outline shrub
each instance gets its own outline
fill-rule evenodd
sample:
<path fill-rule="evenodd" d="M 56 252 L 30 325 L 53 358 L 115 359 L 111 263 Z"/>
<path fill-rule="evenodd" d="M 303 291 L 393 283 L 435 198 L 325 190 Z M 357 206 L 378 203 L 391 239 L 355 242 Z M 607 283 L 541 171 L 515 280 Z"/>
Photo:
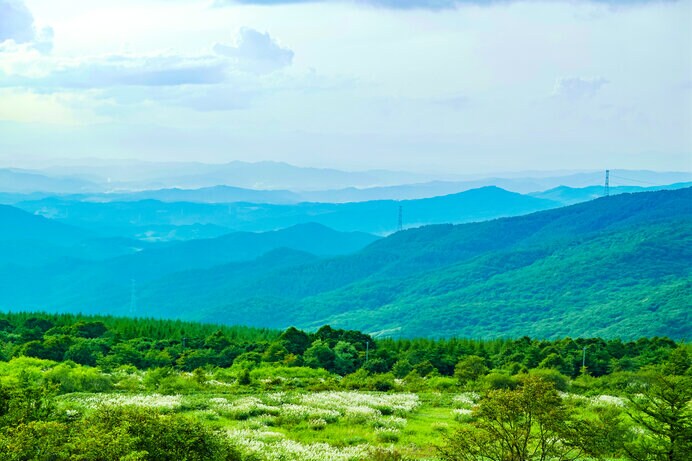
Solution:
<path fill-rule="evenodd" d="M 197 421 L 177 415 L 161 415 L 146 409 L 131 407 L 107 407 L 96 411 L 91 417 L 84 421 L 82 438 L 84 445 L 78 445 L 78 451 L 88 451 L 94 440 L 110 440 L 112 447 L 127 446 L 130 451 L 146 453 L 142 459 L 161 461 L 176 461 L 180 460 L 197 461 L 241 461 L 240 454 L 232 446 L 225 436 L 210 429 Z M 97 459 L 110 460 L 101 454 Z"/>
<path fill-rule="evenodd" d="M 484 388 L 493 390 L 498 389 L 515 389 L 518 385 L 518 381 L 513 377 L 503 373 L 494 372 L 485 376 L 482 380 L 482 384 Z"/>
<path fill-rule="evenodd" d="M 562 374 L 556 369 L 534 369 L 529 372 L 529 375 L 538 377 L 544 380 L 553 384 L 556 389 L 560 391 L 565 392 L 569 389 L 570 382 L 568 377 Z"/>

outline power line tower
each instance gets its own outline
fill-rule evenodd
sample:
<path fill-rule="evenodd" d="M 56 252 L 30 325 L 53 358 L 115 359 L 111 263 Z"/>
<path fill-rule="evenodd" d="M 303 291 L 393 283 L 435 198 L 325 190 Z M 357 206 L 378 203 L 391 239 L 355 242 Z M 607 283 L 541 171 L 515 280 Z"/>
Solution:
<path fill-rule="evenodd" d="M 403 229 L 403 208 L 400 204 L 399 206 L 398 213 L 398 222 L 397 231 L 402 231 Z"/>
<path fill-rule="evenodd" d="M 130 309 L 130 316 L 134 316 L 136 309 L 136 283 L 135 279 L 131 279 L 131 288 Z"/>
<path fill-rule="evenodd" d="M 610 174 L 610 170 L 605 170 L 605 177 L 604 192 L 604 196 L 608 197 L 610 192 L 609 178 Z"/>

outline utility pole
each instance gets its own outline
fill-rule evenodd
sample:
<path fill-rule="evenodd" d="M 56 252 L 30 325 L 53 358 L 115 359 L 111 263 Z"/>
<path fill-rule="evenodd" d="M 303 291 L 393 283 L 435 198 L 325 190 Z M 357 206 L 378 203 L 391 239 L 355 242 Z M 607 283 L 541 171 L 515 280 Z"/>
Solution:
<path fill-rule="evenodd" d="M 367 364 L 369 357 L 369 341 L 366 341 L 366 356 L 365 361 Z"/>
<path fill-rule="evenodd" d="M 606 169 L 605 172 L 605 177 L 604 192 L 604 196 L 608 197 L 609 195 L 609 188 L 610 188 L 609 184 L 609 180 L 610 170 Z"/>
<path fill-rule="evenodd" d="M 586 351 L 586 346 L 584 346 L 583 349 L 583 353 L 582 368 L 585 368 Z"/>

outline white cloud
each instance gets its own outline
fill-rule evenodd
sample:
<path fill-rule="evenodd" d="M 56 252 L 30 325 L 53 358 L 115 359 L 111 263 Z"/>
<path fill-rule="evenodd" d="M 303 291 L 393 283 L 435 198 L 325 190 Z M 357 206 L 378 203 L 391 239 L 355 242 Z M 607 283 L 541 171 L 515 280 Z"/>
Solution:
<path fill-rule="evenodd" d="M 13 41 L 9 41 L 0 46 L 0 52 L 4 52 L 4 61 L 0 68 L 0 87 L 19 87 L 41 91 L 126 87 L 165 87 L 226 84 L 234 80 L 233 75 L 246 72 L 257 74 L 272 72 L 290 65 L 293 57 L 293 51 L 281 47 L 266 33 L 261 33 L 249 28 L 242 28 L 236 46 L 216 44 L 212 53 L 187 56 L 172 54 L 143 55 L 131 54 L 109 54 L 101 56 L 85 56 L 78 59 L 53 56 L 39 56 L 36 52 L 40 48 L 35 44 L 48 44 L 53 32 L 47 32 L 46 38 L 29 45 L 18 45 Z"/>
<path fill-rule="evenodd" d="M 0 0 L 0 44 L 4 45 L 8 42 L 19 45 L 26 44 L 33 47 L 43 53 L 48 53 L 52 50 L 53 30 L 49 27 L 38 29 L 35 24 L 34 17 L 24 3 L 19 0 Z M 2 49 L 0 46 L 0 53 Z"/>
<path fill-rule="evenodd" d="M 33 16 L 26 6 L 20 0 L 0 0 L 0 43 L 8 40 L 12 40 L 17 43 L 26 43 L 31 41 L 35 38 L 34 21 Z"/>
<path fill-rule="evenodd" d="M 219 55 L 231 58 L 235 61 L 238 67 L 243 70 L 258 73 L 262 73 L 271 72 L 282 68 L 291 65 L 295 53 L 290 49 L 281 47 L 268 33 L 262 33 L 250 28 L 241 28 L 236 45 L 232 46 L 221 44 L 215 44 L 214 51 Z"/>
<path fill-rule="evenodd" d="M 566 78 L 561 78 L 556 81 L 553 95 L 573 99 L 592 97 L 596 95 L 604 85 L 608 84 L 610 82 L 603 78 L 589 78 L 570 77 Z"/>

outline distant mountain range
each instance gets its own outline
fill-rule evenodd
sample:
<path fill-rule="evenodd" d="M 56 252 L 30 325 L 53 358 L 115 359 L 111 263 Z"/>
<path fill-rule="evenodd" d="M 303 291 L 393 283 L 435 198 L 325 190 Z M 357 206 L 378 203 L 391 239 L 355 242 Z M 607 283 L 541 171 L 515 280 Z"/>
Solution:
<path fill-rule="evenodd" d="M 323 324 L 394 336 L 445 336 L 488 337 L 531 335 L 541 337 L 576 336 L 631 337 L 666 335 L 676 338 L 689 338 L 692 331 L 692 187 L 677 190 L 615 195 L 571 206 L 519 216 L 458 225 L 432 225 L 398 232 L 386 238 L 336 232 L 314 223 L 265 234 L 233 234 L 216 239 L 155 245 L 128 255 L 89 261 L 74 258 L 32 267 L 0 264 L 0 309 L 38 309 L 156 316 L 282 328 L 293 325 L 310 329 Z M 487 196 L 511 197 L 526 207 L 525 199 L 542 200 L 492 188 L 468 192 L 461 212 L 488 208 L 482 201 Z M 442 198 L 439 208 L 454 208 L 458 196 Z M 136 311 L 132 312 L 132 279 L 136 279 Z M 19 221 L 29 218 L 20 212 Z"/>
<path fill-rule="evenodd" d="M 17 208 L 47 217 L 63 223 L 81 227 L 104 236 L 114 236 L 152 240 L 165 240 L 210 237 L 233 231 L 268 231 L 311 222 L 322 224 L 340 231 L 355 231 L 384 234 L 397 230 L 400 206 L 404 227 L 414 227 L 427 224 L 468 222 L 522 214 L 557 207 L 559 203 L 545 199 L 518 194 L 493 187 L 486 187 L 451 195 L 417 200 L 395 201 L 374 201 L 337 204 L 329 203 L 302 203 L 290 205 L 279 205 L 240 202 L 219 204 L 184 202 L 163 202 L 152 200 L 117 202 L 89 202 L 52 198 L 16 203 Z"/>
<path fill-rule="evenodd" d="M 556 188 L 544 191 L 528 194 L 531 196 L 555 201 L 565 205 L 569 205 L 596 199 L 604 196 L 604 186 L 592 186 L 580 188 L 574 188 L 565 186 L 561 186 Z M 616 195 L 626 193 L 634 193 L 650 191 L 669 190 L 673 190 L 691 187 L 692 182 L 685 182 L 667 185 L 642 187 L 643 186 L 618 186 L 609 188 L 609 195 Z"/>
<path fill-rule="evenodd" d="M 89 182 L 100 186 L 102 190 L 135 190 L 179 187 L 188 189 L 224 185 L 253 189 L 279 189 L 316 190 L 349 187 L 367 187 L 427 181 L 441 176 L 415 173 L 383 170 L 351 171 L 323 168 L 300 167 L 280 162 L 246 162 L 236 161 L 220 164 L 210 164 L 190 162 L 148 162 L 123 160 L 80 163 L 69 165 L 64 162 L 59 166 L 45 167 L 34 172 L 49 177 L 80 177 Z M 2 187 L 0 182 L 0 191 L 13 192 Z M 35 189 L 33 190 L 47 192 L 47 190 Z"/>
<path fill-rule="evenodd" d="M 476 188 L 495 186 L 523 194 L 543 191 L 560 186 L 579 188 L 603 184 L 605 174 L 601 171 L 581 172 L 533 172 L 486 175 L 427 174 L 377 170 L 353 172 L 330 169 L 308 168 L 273 162 L 232 162 L 223 164 L 182 163 L 112 162 L 45 167 L 37 170 L 0 168 L 0 203 L 12 204 L 20 201 L 44 198 L 51 195 L 78 195 L 69 200 L 115 201 L 153 199 L 164 201 L 187 201 L 213 203 L 245 201 L 259 203 L 286 204 L 309 201 L 337 203 L 379 200 L 410 200 L 453 194 Z M 611 182 L 612 186 L 654 186 L 692 181 L 692 172 L 658 172 L 634 170 L 611 170 Z M 23 198 L 23 194 L 34 194 Z"/>
<path fill-rule="evenodd" d="M 96 192 L 102 190 L 97 184 L 77 177 L 65 176 L 54 176 L 43 174 L 37 171 L 16 169 L 0 168 L 0 193 L 4 195 L 13 196 L 24 194 L 31 194 L 37 192 L 59 194 L 70 194 L 88 192 Z"/>

